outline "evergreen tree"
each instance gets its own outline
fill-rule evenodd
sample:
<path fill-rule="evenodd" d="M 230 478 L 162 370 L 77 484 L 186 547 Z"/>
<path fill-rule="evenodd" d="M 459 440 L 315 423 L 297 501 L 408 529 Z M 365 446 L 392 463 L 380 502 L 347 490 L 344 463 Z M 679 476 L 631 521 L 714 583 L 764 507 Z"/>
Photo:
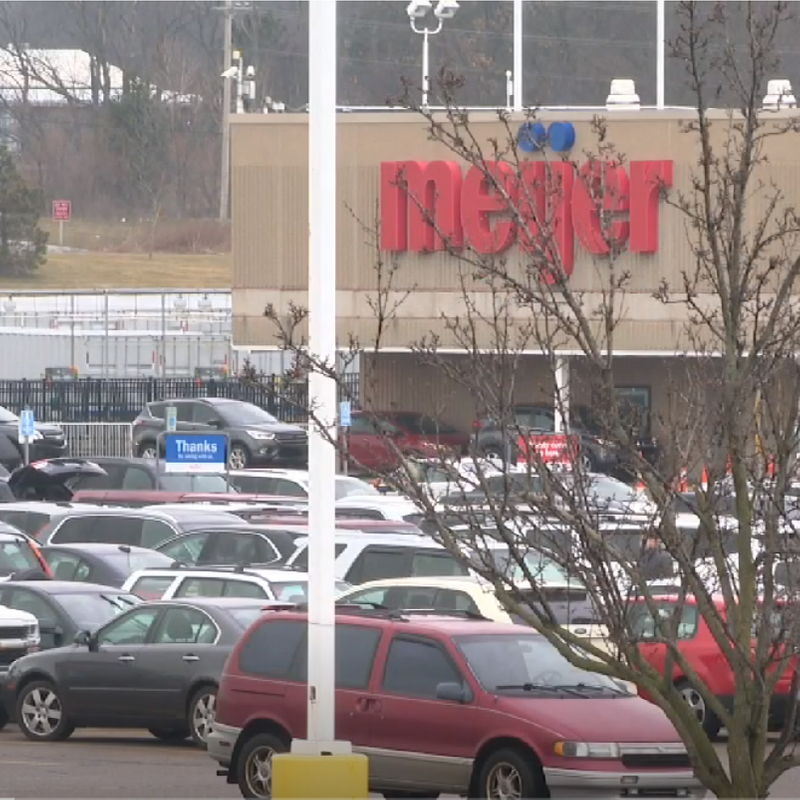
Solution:
<path fill-rule="evenodd" d="M 42 205 L 42 196 L 39 190 L 29 187 L 17 169 L 12 156 L 6 147 L 0 145 L 0 276 L 23 277 L 31 275 L 46 261 L 48 234 L 39 227 L 39 222 Z"/>

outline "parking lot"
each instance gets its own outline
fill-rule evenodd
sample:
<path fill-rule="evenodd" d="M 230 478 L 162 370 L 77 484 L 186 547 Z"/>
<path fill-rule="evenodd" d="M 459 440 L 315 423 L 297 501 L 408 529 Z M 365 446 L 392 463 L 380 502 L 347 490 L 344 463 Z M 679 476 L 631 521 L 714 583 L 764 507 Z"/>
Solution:
<path fill-rule="evenodd" d="M 76 732 L 69 741 L 61 743 L 34 743 L 25 739 L 13 725 L 0 733 L 0 767 L 3 795 L 15 798 L 147 798 L 151 800 L 189 798 L 240 798 L 239 790 L 214 775 L 215 765 L 208 756 L 188 743 L 166 744 L 156 740 L 145 732 L 118 730 L 84 730 Z M 771 798 L 796 798 L 799 769 L 786 774 L 771 788 Z M 716 746 L 720 753 L 724 753 L 724 742 Z"/>

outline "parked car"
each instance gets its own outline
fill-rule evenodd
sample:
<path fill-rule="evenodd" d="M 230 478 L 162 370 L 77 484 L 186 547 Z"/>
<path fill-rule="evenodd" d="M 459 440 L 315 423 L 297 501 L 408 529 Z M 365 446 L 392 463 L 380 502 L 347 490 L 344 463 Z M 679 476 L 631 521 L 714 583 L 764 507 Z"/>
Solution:
<path fill-rule="evenodd" d="M 482 415 L 474 422 L 474 447 L 479 456 L 505 459 L 516 462 L 519 455 L 519 438 L 521 434 L 552 434 L 555 430 L 555 414 L 552 406 L 539 404 L 515 406 L 511 411 L 514 420 L 505 429 L 489 415 Z M 589 407 L 575 404 L 570 410 L 570 432 L 578 436 L 580 447 L 580 460 L 585 471 L 613 474 L 626 471 L 626 465 L 618 447 L 604 438 L 602 428 Z M 638 451 L 647 459 L 654 463 L 658 456 L 658 444 L 649 431 L 649 421 L 636 423 L 632 420 L 630 424 Z"/>
<path fill-rule="evenodd" d="M 70 644 L 78 631 L 95 628 L 141 602 L 140 598 L 130 593 L 102 585 L 48 580 L 44 581 L 11 581 L 0 584 L 0 605 L 34 614 L 39 623 L 42 649 L 49 649 Z"/>
<path fill-rule="evenodd" d="M 336 517 L 347 517 L 363 519 L 386 520 L 416 524 L 424 517 L 423 511 L 407 497 L 396 495 L 380 495 L 365 497 L 349 497 L 336 501 Z"/>
<path fill-rule="evenodd" d="M 271 469 L 267 470 L 249 469 L 229 472 L 229 479 L 240 492 L 252 495 L 307 498 L 309 494 L 309 472 L 301 470 L 286 470 Z M 335 475 L 335 491 L 337 500 L 345 497 L 379 495 L 380 493 L 375 487 L 355 476 Z"/>
<path fill-rule="evenodd" d="M 67 455 L 68 447 L 64 430 L 60 426 L 50 423 L 37 422 L 35 435 L 29 446 L 29 457 L 32 462 L 43 459 L 62 457 Z M 14 469 L 23 463 L 23 447 L 19 440 L 19 417 L 4 407 L 0 407 L 0 434 L 12 445 L 17 455 L 17 463 L 11 463 L 11 448 L 5 447 L 0 448 L 0 458 L 7 469 Z"/>
<path fill-rule="evenodd" d="M 652 596 L 660 619 L 669 618 L 680 613 L 677 629 L 677 644 L 678 650 L 700 679 L 724 706 L 732 708 L 735 690 L 734 674 L 728 660 L 724 657 L 693 596 L 682 598 L 677 594 L 670 595 Z M 644 598 L 635 598 L 629 606 L 631 632 L 637 641 L 640 652 L 645 660 L 659 672 L 664 673 L 667 663 L 667 645 L 660 641 L 658 625 Z M 695 714 L 710 738 L 716 737 L 721 728 L 721 721 L 707 705 L 702 695 L 677 663 L 671 660 L 672 679 L 676 687 Z M 788 706 L 793 674 L 797 668 L 797 656 L 790 659 L 783 674 L 779 678 L 771 699 L 770 716 L 770 728 L 782 728 Z M 727 607 L 724 599 L 719 593 L 711 597 L 723 623 L 727 617 Z"/>
<path fill-rule="evenodd" d="M 0 679 L 15 660 L 25 655 L 39 650 L 41 641 L 38 621 L 34 615 L 24 611 L 13 609 L 0 605 Z M 0 706 L 0 729 L 5 723 L 2 709 Z"/>
<path fill-rule="evenodd" d="M 47 577 L 51 576 L 51 571 L 36 542 L 30 537 L 6 523 L 0 523 L 0 581 L 16 578 L 26 578 L 33 575 Z"/>
<path fill-rule="evenodd" d="M 470 572 L 452 557 L 450 553 L 427 536 L 376 534 L 349 531 L 335 533 L 336 578 L 355 585 L 379 579 L 427 575 L 466 575 Z M 287 564 L 296 569 L 308 570 L 308 537 L 297 540 L 297 551 Z"/>
<path fill-rule="evenodd" d="M 241 524 L 239 519 L 220 510 L 173 509 L 169 514 L 156 509 L 134 508 L 85 508 L 79 507 L 51 520 L 37 535 L 37 540 L 43 544 L 61 544 L 94 543 L 120 544 L 153 548 L 181 533 L 216 525 L 220 526 Z"/>
<path fill-rule="evenodd" d="M 72 499 L 73 503 L 135 507 L 143 507 L 169 505 L 183 505 L 226 506 L 241 511 L 246 507 L 261 506 L 290 506 L 298 503 L 301 499 L 294 497 L 274 497 L 255 495 L 246 495 L 238 493 L 233 486 L 231 492 L 216 492 L 212 493 L 153 490 L 82 490 L 75 492 Z"/>
<path fill-rule="evenodd" d="M 261 408 L 250 403 L 222 398 L 169 399 L 149 403 L 133 422 L 134 451 L 141 457 L 156 458 L 158 434 L 165 430 L 166 408 L 175 406 L 177 413 L 177 431 L 189 433 L 225 432 L 230 436 L 229 468 L 239 470 L 252 465 L 287 464 L 306 465 L 308 457 L 308 439 L 306 431 L 299 426 L 281 422 Z"/>
<path fill-rule="evenodd" d="M 170 567 L 174 563 L 174 559 L 150 549 L 135 546 L 100 543 L 78 543 L 69 545 L 49 545 L 41 547 L 41 554 L 48 565 L 55 580 L 64 581 L 88 582 L 120 588 L 131 574 L 141 569 Z"/>
<path fill-rule="evenodd" d="M 1 696 L 6 715 L 17 722 L 24 736 L 33 741 L 55 741 L 67 739 L 77 727 L 147 728 L 156 738 L 176 742 L 190 737 L 203 748 L 214 717 L 217 687 L 224 663 L 241 634 L 261 613 L 265 603 L 238 599 L 200 598 L 189 601 L 164 601 L 140 604 L 94 631 L 81 630 L 72 645 L 27 656 L 16 661 L 4 679 Z"/>
<path fill-rule="evenodd" d="M 628 784 L 644 795 L 706 794 L 692 770 L 686 747 L 663 711 L 626 691 L 610 678 L 575 668 L 543 637 L 521 627 L 453 616 L 373 611 L 357 613 L 345 606 L 338 616 L 336 628 L 336 736 L 353 743 L 354 751 L 369 756 L 369 790 L 391 797 L 437 797 L 443 793 L 476 797 L 618 796 Z M 209 755 L 220 765 L 228 783 L 237 784 L 243 797 L 267 799 L 271 793 L 269 765 L 273 754 L 287 752 L 293 739 L 307 736 L 307 618 L 299 612 L 265 613 L 237 643 L 224 669 L 217 696 L 215 723 L 207 740 Z"/>
<path fill-rule="evenodd" d="M 247 566 L 256 564 L 277 566 L 286 562 L 296 551 L 295 540 L 304 534 L 304 528 L 293 532 L 278 526 L 258 526 L 242 524 L 221 529 L 200 530 L 178 536 L 159 545 L 156 549 L 164 556 L 188 566 Z"/>
<path fill-rule="evenodd" d="M 75 483 L 82 478 L 93 477 L 101 477 L 106 474 L 104 469 L 94 462 L 85 459 L 69 458 L 52 459 L 35 461 L 28 465 L 20 467 L 8 476 L 6 483 L 15 500 L 55 502 L 70 502 L 73 496 Z"/>
<path fill-rule="evenodd" d="M 297 570 L 274 568 L 243 568 L 229 569 L 219 567 L 215 568 L 187 568 L 143 570 L 133 574 L 124 585 L 124 590 L 132 592 L 145 599 L 159 599 L 209 597 L 259 598 L 296 604 L 307 602 L 308 574 Z M 350 589 L 350 584 L 341 581 L 337 583 L 338 592 Z"/>
<path fill-rule="evenodd" d="M 164 463 L 159 463 L 153 458 L 111 457 L 102 456 L 92 459 L 93 463 L 103 468 L 103 474 L 89 474 L 78 477 L 71 485 L 73 493 L 88 491 L 122 491 L 135 492 L 164 491 L 184 493 L 199 493 L 215 495 L 224 495 L 238 492 L 223 474 L 166 471 Z"/>
<path fill-rule="evenodd" d="M 467 576 L 417 576 L 409 578 L 395 578 L 366 582 L 339 596 L 338 602 L 401 611 L 418 609 L 448 613 L 455 612 L 482 617 L 498 622 L 518 624 L 526 624 L 522 618 L 506 609 L 496 596 L 491 585 L 477 577 Z M 566 582 L 562 571 L 554 565 L 545 565 L 536 573 L 539 596 L 543 596 L 556 622 L 577 636 L 587 637 L 593 644 L 607 650 L 607 630 L 597 623 L 585 588 L 576 581 Z M 528 602 L 535 612 L 539 604 L 530 599 L 531 593 L 520 592 L 519 602 Z"/>
<path fill-rule="evenodd" d="M 343 516 L 337 510 L 335 525 L 338 530 L 357 530 L 366 533 L 407 534 L 418 535 L 422 532 L 418 526 L 409 522 L 379 519 L 361 519 L 357 517 Z M 276 509 L 275 515 L 264 516 L 264 523 L 273 526 L 286 526 L 293 530 L 300 529 L 299 535 L 306 535 L 303 529 L 308 525 L 308 515 L 301 515 L 283 516 L 284 511 Z"/>
<path fill-rule="evenodd" d="M 458 454 L 466 454 L 469 447 L 469 436 L 451 425 L 437 420 L 418 412 L 376 412 L 370 413 L 357 411 L 352 413 L 351 426 L 348 430 L 347 445 L 351 464 L 354 469 L 368 471 L 384 471 L 393 469 L 398 465 L 400 456 L 430 457 L 440 454 L 445 450 Z"/>
<path fill-rule="evenodd" d="M 97 508 L 86 504 L 81 505 L 70 502 L 16 501 L 5 503 L 0 503 L 0 521 L 10 525 L 35 538 L 53 517 L 57 517 L 76 509 Z"/>

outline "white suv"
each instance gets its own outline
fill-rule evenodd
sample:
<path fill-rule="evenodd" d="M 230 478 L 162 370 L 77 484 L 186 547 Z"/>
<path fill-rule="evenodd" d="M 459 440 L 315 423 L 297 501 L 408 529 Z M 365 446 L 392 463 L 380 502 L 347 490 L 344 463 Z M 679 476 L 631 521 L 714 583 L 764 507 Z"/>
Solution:
<path fill-rule="evenodd" d="M 309 471 L 288 469 L 249 469 L 231 471 L 228 475 L 229 479 L 239 491 L 245 494 L 265 495 L 270 496 L 307 498 L 309 494 Z M 357 477 L 344 475 L 335 475 L 335 499 L 366 496 L 380 496 L 380 492 L 373 486 Z"/>
<path fill-rule="evenodd" d="M 41 644 L 39 622 L 34 615 L 25 611 L 13 609 L 0 605 L 0 674 L 8 670 L 11 663 L 15 660 L 38 650 Z M 0 705 L 0 719 L 2 719 L 2 709 Z"/>
<path fill-rule="evenodd" d="M 425 535 L 405 534 L 372 534 L 360 532 L 336 532 L 335 537 L 336 566 L 336 578 L 354 585 L 369 581 L 398 577 L 457 575 L 468 575 L 469 571 L 456 561 L 448 551 Z M 308 569 L 308 537 L 296 539 L 297 552 L 289 559 L 287 566 L 302 569 Z"/>
<path fill-rule="evenodd" d="M 289 569 L 271 569 L 227 568 L 221 567 L 210 569 L 147 569 L 134 572 L 125 583 L 122 590 L 133 593 L 147 600 L 198 597 L 228 597 L 251 598 L 296 603 L 307 603 L 308 573 Z M 337 586 L 338 591 L 344 591 L 351 587 L 341 581 Z"/>

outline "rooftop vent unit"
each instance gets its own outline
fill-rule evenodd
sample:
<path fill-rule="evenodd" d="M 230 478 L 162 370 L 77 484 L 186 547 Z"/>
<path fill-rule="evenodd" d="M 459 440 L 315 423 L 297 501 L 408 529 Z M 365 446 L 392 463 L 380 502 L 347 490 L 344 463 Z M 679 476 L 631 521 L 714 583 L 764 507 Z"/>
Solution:
<path fill-rule="evenodd" d="M 763 108 L 776 111 L 781 109 L 794 108 L 797 106 L 791 83 L 788 79 L 776 79 L 768 81 L 767 92 L 763 100 Z"/>
<path fill-rule="evenodd" d="M 608 110 L 641 110 L 640 98 L 636 91 L 635 81 L 631 79 L 615 79 L 611 81 L 610 91 L 606 103 Z"/>

